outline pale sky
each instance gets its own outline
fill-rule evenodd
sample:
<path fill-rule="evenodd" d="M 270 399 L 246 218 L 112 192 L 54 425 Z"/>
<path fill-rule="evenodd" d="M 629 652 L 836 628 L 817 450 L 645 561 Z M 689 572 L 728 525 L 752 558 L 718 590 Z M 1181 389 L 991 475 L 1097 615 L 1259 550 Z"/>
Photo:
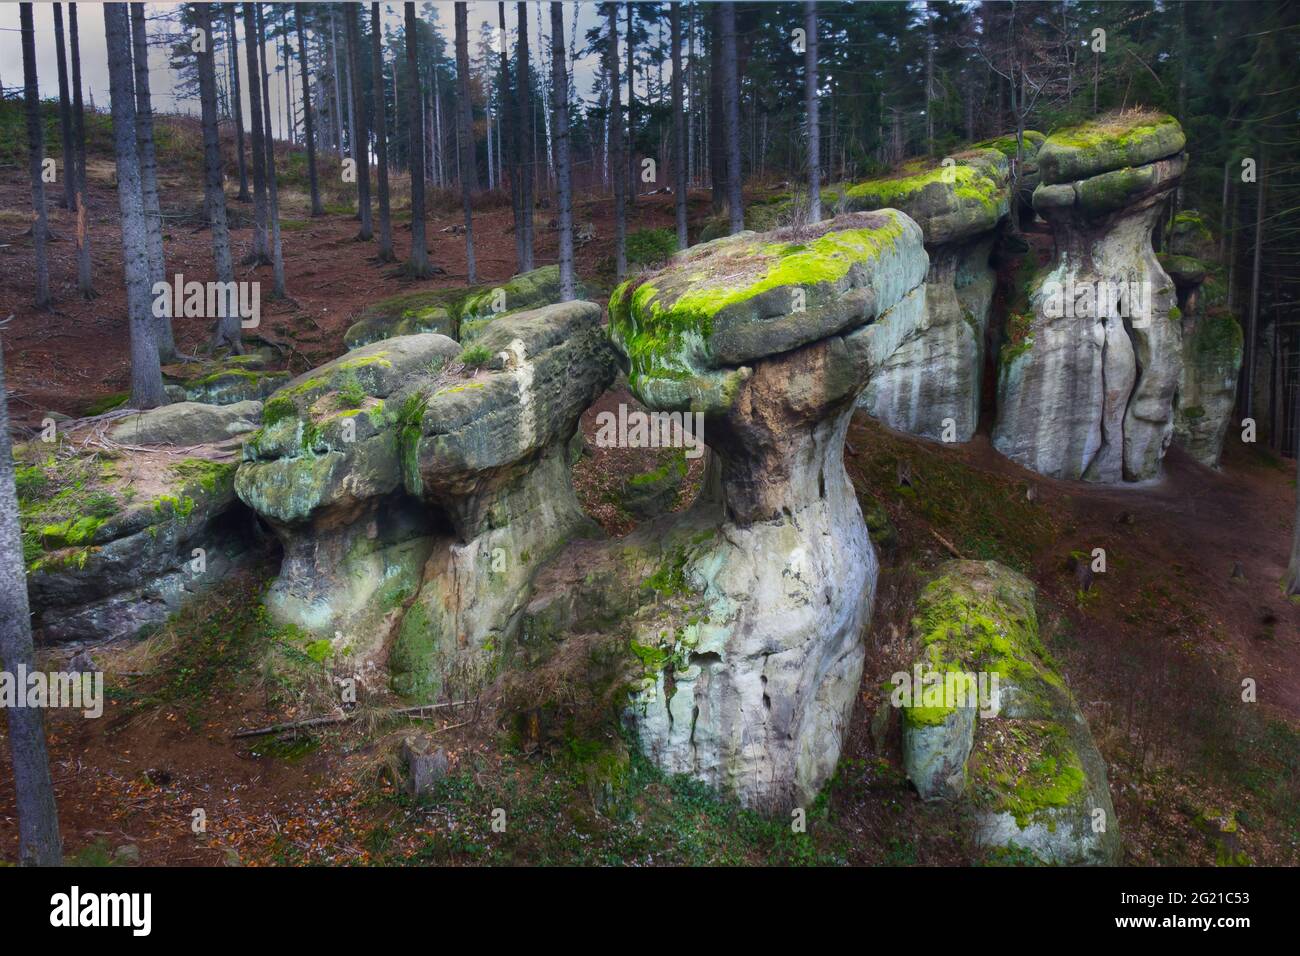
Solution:
<path fill-rule="evenodd" d="M 106 111 L 110 103 L 102 4 L 82 2 L 77 4 L 84 101 Z M 19 4 L 7 2 L 0 4 L 0 81 L 7 96 L 23 84 Z M 58 88 L 52 2 L 38 2 L 33 5 L 38 74 L 42 98 L 57 98 Z M 197 98 L 179 99 L 174 95 L 167 49 L 151 45 L 150 60 L 151 90 L 155 112 L 199 113 Z M 480 26 L 486 21 L 495 29 L 499 20 L 495 0 L 473 0 L 469 4 L 470 59 L 476 59 Z M 585 31 L 598 21 L 595 0 L 565 3 L 566 40 L 572 34 L 574 13 L 578 15 L 578 50 L 585 46 Z M 535 0 L 529 3 L 530 52 L 535 66 L 549 70 L 549 44 L 544 59 L 539 60 L 538 11 L 546 33 L 550 30 L 549 4 Z M 180 3 L 150 3 L 145 5 L 150 37 L 174 30 L 175 23 L 157 21 Z M 579 57 L 575 67 L 575 87 L 580 97 L 588 97 L 596 71 L 595 56 Z M 451 0 L 434 0 L 439 13 L 438 25 L 451 56 L 455 10 Z M 282 114 L 284 93 L 282 74 L 277 84 L 274 74 L 269 85 L 277 138 L 283 135 Z M 381 3 L 385 32 L 404 23 L 402 3 Z M 515 4 L 511 1 L 505 11 L 512 45 L 516 22 Z M 242 20 L 239 29 L 241 78 L 245 77 Z M 247 83 L 242 81 L 245 102 L 244 121 L 248 123 Z M 268 44 L 268 69 L 277 62 Z M 224 70 L 224 59 L 218 59 L 218 71 Z M 68 17 L 65 3 L 64 20 L 66 33 Z M 423 9 L 424 0 L 418 0 L 417 11 Z M 299 82 L 294 63 L 294 84 Z"/>

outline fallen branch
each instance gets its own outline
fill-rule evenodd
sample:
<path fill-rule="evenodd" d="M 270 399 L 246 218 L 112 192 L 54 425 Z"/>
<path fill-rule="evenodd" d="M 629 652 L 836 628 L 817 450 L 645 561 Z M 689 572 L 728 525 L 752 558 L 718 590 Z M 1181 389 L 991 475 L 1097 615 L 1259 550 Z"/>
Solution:
<path fill-rule="evenodd" d="M 233 739 L 237 739 L 268 735 L 288 731 L 343 723 L 353 718 L 354 712 L 342 712 L 334 714 L 281 723 L 253 729 L 236 732 L 231 735 Z M 420 705 L 394 710 L 393 714 L 404 716 L 422 716 L 424 712 L 475 703 L 469 700 L 446 702 Z"/>
<path fill-rule="evenodd" d="M 962 559 L 963 557 L 956 547 L 932 528 L 931 527 L 930 532 L 955 558 Z"/>

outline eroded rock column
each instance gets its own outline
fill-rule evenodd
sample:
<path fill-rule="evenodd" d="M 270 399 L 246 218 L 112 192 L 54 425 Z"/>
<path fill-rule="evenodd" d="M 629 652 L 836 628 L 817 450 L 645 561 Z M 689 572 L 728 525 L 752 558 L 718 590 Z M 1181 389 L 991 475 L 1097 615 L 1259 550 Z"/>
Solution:
<path fill-rule="evenodd" d="M 1159 114 L 1129 113 L 1104 118 L 1050 136 L 1036 155 L 1041 183 L 1034 193 L 1034 209 L 1052 224 L 1056 254 L 1050 267 L 1036 278 L 1030 294 L 1031 314 L 1023 327 L 1012 327 L 1000 360 L 995 446 L 1007 456 L 1049 477 L 1107 482 L 1140 481 L 1156 477 L 1173 431 L 1173 409 L 1181 368 L 1181 331 L 1175 311 L 1175 287 L 1151 249 L 1151 232 L 1165 201 L 1185 170 L 1184 136 L 1176 120 Z"/>

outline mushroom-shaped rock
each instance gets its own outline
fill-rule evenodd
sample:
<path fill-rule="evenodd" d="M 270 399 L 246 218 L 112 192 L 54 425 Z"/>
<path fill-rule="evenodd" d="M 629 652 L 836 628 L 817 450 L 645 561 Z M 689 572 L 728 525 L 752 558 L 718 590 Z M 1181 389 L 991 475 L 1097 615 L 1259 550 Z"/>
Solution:
<path fill-rule="evenodd" d="M 595 530 L 576 501 L 571 482 L 569 447 L 583 412 L 610 385 L 616 373 L 615 357 L 601 328 L 601 308 L 591 302 L 573 301 L 499 317 L 478 334 L 471 348 L 484 363 L 476 370 L 468 367 L 407 391 L 399 414 L 404 486 L 444 519 L 450 530 L 439 537 L 427 562 L 418 596 L 405 614 L 388 659 L 394 689 L 424 699 L 444 688 L 449 674 L 467 680 L 490 666 L 517 622 L 537 568 L 577 533 Z"/>
<path fill-rule="evenodd" d="M 876 417 L 891 427 L 937 440 L 967 441 L 975 431 L 978 418 L 985 335 L 996 279 L 989 262 L 996 226 L 1008 212 L 1010 160 L 996 148 L 968 150 L 941 161 L 921 160 L 906 164 L 892 176 L 854 185 L 846 191 L 849 208 L 868 209 L 890 207 L 902 210 L 921 226 L 930 260 L 926 283 L 926 320 L 918 334 L 903 341 L 879 374 L 873 377 L 861 403 Z"/>
<path fill-rule="evenodd" d="M 600 597 L 608 629 L 621 620 L 642 670 L 627 716 L 646 755 L 669 772 L 687 773 L 738 795 L 746 804 L 773 807 L 811 800 L 835 768 L 864 661 L 861 635 L 873 602 L 877 563 L 842 459 L 845 433 L 857 399 L 873 373 L 923 319 L 926 260 L 920 228 L 900 211 L 886 210 L 842 215 L 791 235 L 743 233 L 690 249 L 658 271 L 617 289 L 611 303 L 611 337 L 627 363 L 632 390 L 654 413 L 699 415 L 713 457 L 705 499 L 688 518 L 665 518 L 632 541 L 608 543 L 605 560 L 585 553 L 573 562 L 592 567 L 621 562 L 638 576 L 616 597 Z M 643 551 L 654 556 L 644 581 L 638 559 L 618 557 Z"/>
<path fill-rule="evenodd" d="M 924 800 L 967 800 L 974 810 L 977 839 L 986 846 L 1024 849 L 1043 862 L 1059 864 L 1114 864 L 1119 854 L 1119 831 L 1107 783 L 1105 765 L 1075 700 L 1039 640 L 1033 584 L 1023 576 L 994 562 L 952 561 L 942 565 L 918 598 L 912 628 L 919 656 L 905 683 L 896 683 L 894 702 L 903 708 L 903 752 L 905 769 Z M 1095 826 L 1100 814 L 1105 826 Z"/>
<path fill-rule="evenodd" d="M 385 340 L 354 351 L 300 377 L 271 397 L 263 409 L 262 428 L 247 441 L 235 484 L 239 497 L 269 523 L 283 544 L 284 557 L 279 575 L 268 594 L 267 605 L 276 619 L 335 639 L 335 650 L 370 656 L 383 636 L 377 622 L 416 587 L 436 529 L 424 505 L 407 495 L 403 486 L 399 439 L 400 424 L 389 399 L 402 387 L 435 374 L 461 351 L 455 341 L 434 332 Z"/>
<path fill-rule="evenodd" d="M 1031 316 L 1023 328 L 1014 328 L 1000 358 L 998 391 L 999 407 L 993 442 L 1001 453 L 1049 477 L 1114 482 L 1155 478 L 1172 435 L 1173 406 L 1181 365 L 1181 334 L 1176 312 L 1174 283 L 1161 267 L 1151 246 L 1151 228 L 1186 166 L 1182 131 L 1171 117 L 1133 112 L 1113 115 L 1050 136 L 1037 153 L 1041 182 L 1034 194 L 1034 209 L 1050 222 L 1055 238 L 1055 259 L 1034 281 L 1030 291 Z"/>
<path fill-rule="evenodd" d="M 159 625 L 189 599 L 262 550 L 253 517 L 238 502 L 232 489 L 241 435 L 229 433 L 222 417 L 229 407 L 191 406 L 185 415 L 208 425 L 176 431 L 175 406 L 165 406 L 127 419 L 126 434 L 103 443 L 89 426 L 75 426 L 56 459 L 44 443 L 16 447 L 19 510 L 29 594 L 37 636 L 45 641 L 104 640 L 132 636 L 145 626 Z M 130 442 L 129 452 L 116 448 L 116 441 Z"/>

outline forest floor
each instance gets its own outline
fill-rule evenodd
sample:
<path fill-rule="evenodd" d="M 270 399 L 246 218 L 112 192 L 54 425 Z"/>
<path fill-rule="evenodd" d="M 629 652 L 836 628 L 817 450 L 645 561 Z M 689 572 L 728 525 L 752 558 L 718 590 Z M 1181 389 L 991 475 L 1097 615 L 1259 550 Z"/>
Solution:
<path fill-rule="evenodd" d="M 317 698 L 289 694 L 265 663 L 276 636 L 260 605 L 274 565 L 248 570 L 144 641 L 94 652 L 107 674 L 108 700 L 100 721 L 54 711 L 48 725 L 53 772 L 68 858 L 87 864 L 118 863 L 115 850 L 133 845 L 143 865 L 196 865 L 302 863 L 831 863 L 924 865 L 991 862 L 971 844 L 969 821 L 949 807 L 923 805 L 901 772 L 896 723 L 880 712 L 881 684 L 905 665 L 911 603 L 930 569 L 952 556 L 1000 560 L 1036 581 L 1044 643 L 1067 675 L 1106 760 L 1128 864 L 1300 863 L 1300 609 L 1281 595 L 1295 496 L 1295 466 L 1231 438 L 1222 471 L 1206 470 L 1173 449 L 1160 483 L 1108 489 L 1042 479 L 994 453 L 985 429 L 967 445 L 943 446 L 899 435 L 859 415 L 850 431 L 846 460 L 883 562 L 861 691 L 838 772 L 809 816 L 806 836 L 683 779 L 666 778 L 634 755 L 627 784 L 612 803 L 602 797 L 573 752 L 524 750 L 499 718 L 493 686 L 474 703 L 411 722 L 380 706 L 363 707 L 349 723 L 294 738 L 231 738 L 237 730 L 322 712 Z M 33 426 L 48 408 L 74 415 L 130 384 L 111 161 L 91 159 L 93 237 L 99 298 L 85 303 L 76 296 L 72 222 L 64 209 L 52 212 L 54 312 L 31 311 L 30 192 L 16 168 L 0 171 L 0 298 L 16 316 L 3 335 L 14 422 Z M 305 194 L 290 180 L 281 195 L 289 301 L 268 303 L 260 333 L 285 345 L 298 372 L 342 353 L 342 334 L 364 304 L 411 287 L 360 244 L 342 192 L 329 193 L 329 216 L 309 219 Z M 198 229 L 191 125 L 179 120 L 163 169 L 169 272 L 210 279 L 209 234 Z M 649 451 L 597 449 L 590 443 L 574 482 L 584 506 L 611 534 L 626 534 L 634 522 L 610 504 L 608 492 L 620 474 L 647 469 Z M 452 767 L 432 798 L 415 802 L 399 789 L 398 748 L 405 733 L 434 732 Z M 481 282 L 508 278 L 515 263 L 509 201 L 486 195 L 474 219 Z M 429 225 L 431 259 L 448 271 L 428 287 L 464 283 L 464 237 L 443 230 L 462 222 L 454 197 L 435 197 Z M 594 196 L 579 203 L 578 222 L 592 222 L 598 239 L 577 252 L 580 278 L 608 290 L 609 202 Z M 630 218 L 629 229 L 672 227 L 672 197 L 644 196 Z M 0 862 L 17 857 L 12 787 L 0 778 Z M 1104 547 L 1108 569 L 1081 591 L 1068 560 Z M 211 331 L 202 320 L 177 320 L 177 342 L 186 353 L 202 346 Z M 538 265 L 554 260 L 556 238 L 537 210 Z M 583 419 L 590 440 L 598 409 L 636 400 L 614 388 Z M 251 244 L 247 207 L 231 202 L 243 225 L 234 232 L 237 259 Z M 409 243 L 408 215 L 397 209 L 395 237 L 399 258 Z M 707 192 L 692 194 L 692 221 L 707 215 Z M 1256 685 L 1259 703 L 1242 702 L 1242 680 Z M 492 830 L 495 808 L 506 810 L 506 832 Z M 41 651 L 53 667 L 69 655 L 56 648 Z M 269 267 L 254 274 L 270 287 Z"/>

